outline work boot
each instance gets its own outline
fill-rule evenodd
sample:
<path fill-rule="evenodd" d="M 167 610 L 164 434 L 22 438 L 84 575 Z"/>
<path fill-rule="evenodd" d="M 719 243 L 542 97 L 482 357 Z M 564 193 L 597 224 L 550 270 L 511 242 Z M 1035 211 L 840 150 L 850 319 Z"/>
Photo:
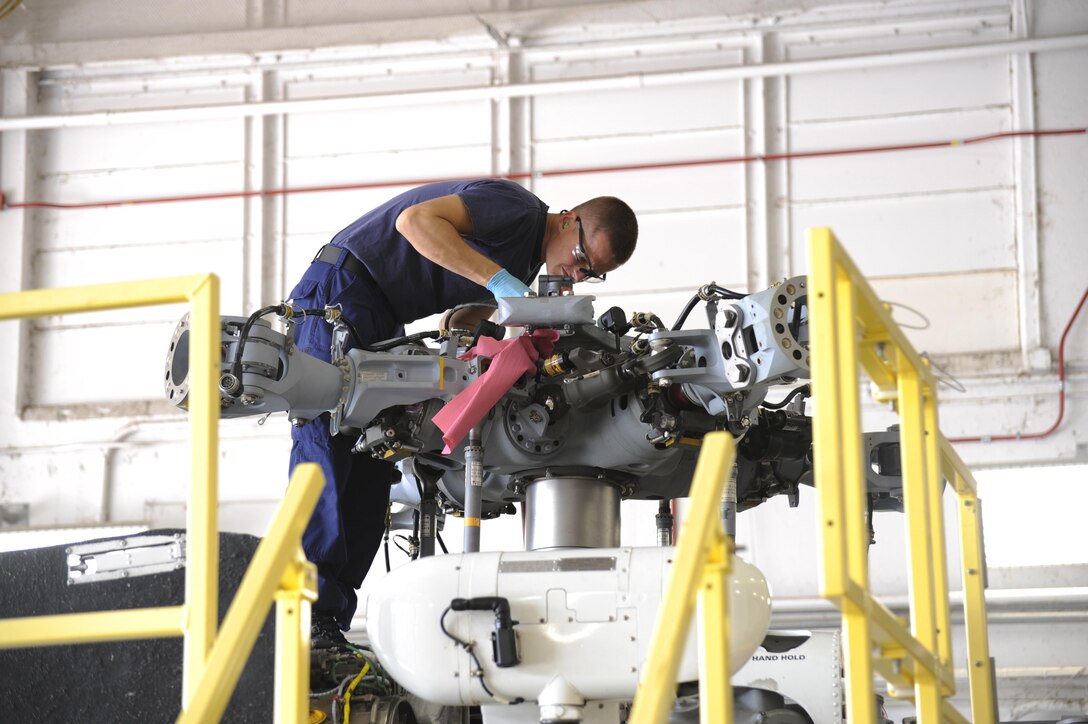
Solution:
<path fill-rule="evenodd" d="M 346 649 L 351 648 L 351 644 L 347 641 L 333 615 L 327 612 L 313 611 L 311 618 L 311 649 L 324 649 L 335 648 Z"/>

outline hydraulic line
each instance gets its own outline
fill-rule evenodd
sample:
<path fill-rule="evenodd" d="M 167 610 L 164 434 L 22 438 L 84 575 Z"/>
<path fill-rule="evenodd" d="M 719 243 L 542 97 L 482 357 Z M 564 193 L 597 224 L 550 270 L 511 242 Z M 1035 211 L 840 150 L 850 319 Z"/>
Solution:
<path fill-rule="evenodd" d="M 693 309 L 700 300 L 708 302 L 717 298 L 732 299 L 742 299 L 747 295 L 736 292 L 717 285 L 712 282 L 701 287 L 697 293 L 689 300 L 672 326 L 671 330 L 679 330 L 682 326 Z"/>
<path fill-rule="evenodd" d="M 239 334 L 235 355 L 230 372 L 230 378 L 221 379 L 220 386 L 222 390 L 236 397 L 242 393 L 243 353 L 253 324 L 260 318 L 268 314 L 276 313 L 282 316 L 286 314 L 286 305 L 276 305 L 261 308 L 248 317 Z"/>
<path fill-rule="evenodd" d="M 413 333 L 412 334 L 375 343 L 368 346 L 361 346 L 363 350 L 375 352 L 384 351 L 392 348 L 398 346 L 411 343 L 425 339 L 436 339 L 442 336 L 440 332 L 436 330 Z"/>
<path fill-rule="evenodd" d="M 761 406 L 768 409 L 777 410 L 781 409 L 799 395 L 811 396 L 811 387 L 808 383 L 792 390 L 784 399 L 776 403 L 772 403 L 762 402 Z"/>

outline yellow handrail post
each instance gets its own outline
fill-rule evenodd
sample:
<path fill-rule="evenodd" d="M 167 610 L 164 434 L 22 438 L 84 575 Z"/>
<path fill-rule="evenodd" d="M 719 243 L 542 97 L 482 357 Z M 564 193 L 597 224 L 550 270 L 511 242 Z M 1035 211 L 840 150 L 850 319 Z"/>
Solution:
<path fill-rule="evenodd" d="M 982 530 L 982 510 L 975 482 L 946 439 L 942 436 L 940 442 L 943 470 L 959 496 L 958 513 L 962 554 L 962 582 L 964 594 L 964 624 L 967 647 L 968 675 L 972 714 L 975 721 L 996 722 L 997 710 L 993 685 L 993 666 L 990 656 L 986 625 L 987 619 L 985 596 L 986 580 Z"/>
<path fill-rule="evenodd" d="M 274 689 L 276 693 L 273 721 L 277 724 L 296 724 L 307 719 L 309 698 L 309 667 L 311 604 L 317 597 L 317 576 L 316 567 L 308 561 L 300 547 L 296 550 L 294 561 L 288 566 L 276 596 L 276 657 Z"/>
<path fill-rule="evenodd" d="M 319 464 L 307 463 L 296 466 L 287 490 L 267 533 L 258 547 L 227 613 L 208 659 L 206 668 L 193 693 L 189 706 L 183 710 L 177 719 L 179 723 L 201 724 L 220 720 L 269 609 L 275 592 L 280 588 L 285 569 L 296 562 L 302 533 L 323 487 L 324 480 Z M 301 656 L 298 652 L 286 656 Z"/>
<path fill-rule="evenodd" d="M 711 534 L 711 540 L 707 548 L 707 559 L 703 570 L 702 589 L 698 600 L 700 628 L 699 642 L 701 679 L 700 692 L 700 724 L 715 724 L 733 721 L 733 701 L 729 662 L 731 625 L 728 610 L 728 576 L 732 570 L 733 541 L 724 534 L 720 525 Z"/>
<path fill-rule="evenodd" d="M 724 548 L 722 524 L 718 513 L 722 490 L 735 458 L 735 446 L 731 433 L 714 431 L 705 436 L 692 482 L 690 512 L 683 526 L 663 600 L 658 613 L 628 724 L 657 724 L 666 720 L 674 699 L 680 658 L 697 599 L 703 599 L 704 620 L 725 613 L 727 591 L 715 594 L 709 601 L 703 589 L 710 572 L 705 568 L 713 548 L 728 568 L 732 563 L 724 559 L 732 553 Z M 727 649 L 720 659 L 708 651 L 701 663 L 701 697 L 713 696 L 711 689 L 724 681 L 724 691 L 730 691 L 729 653 Z M 705 625 L 708 649 L 729 641 L 728 621 L 720 618 L 721 623 Z M 715 701 L 714 705 L 723 717 L 720 724 L 729 724 L 732 720 L 731 693 L 727 706 Z"/>
<path fill-rule="evenodd" d="M 945 551 L 946 541 L 942 499 L 943 488 L 941 474 L 940 445 L 936 392 L 937 381 L 931 372 L 928 360 L 924 360 L 928 391 L 924 400 L 924 421 L 926 457 L 926 492 L 928 499 L 927 506 L 930 512 L 930 525 L 933 553 L 932 569 L 937 645 L 936 652 L 941 665 L 951 671 L 952 664 L 951 618 L 950 614 L 948 569 Z M 947 686 L 942 686 L 942 695 L 949 696 L 954 695 L 956 690 L 954 677 L 949 677 Z"/>
<path fill-rule="evenodd" d="M 219 285 L 217 276 L 209 275 L 193 290 L 190 317 L 190 369 L 189 412 L 192 444 L 190 493 L 187 514 L 187 541 L 185 591 L 188 619 L 183 648 L 183 672 L 182 707 L 189 705 L 195 684 L 200 679 L 215 638 L 218 619 L 218 433 L 219 403 L 217 377 L 219 366 Z"/>
<path fill-rule="evenodd" d="M 866 508 L 861 437 L 857 350 L 859 338 L 855 294 L 848 276 L 836 265 L 835 244 L 829 229 L 809 230 L 810 258 L 809 290 L 812 387 L 818 402 L 813 424 L 815 481 L 818 499 L 818 517 L 823 543 L 821 595 L 837 603 L 842 612 L 842 627 L 847 663 L 854 668 L 846 680 L 847 719 L 866 723 L 876 719 L 875 694 L 873 687 L 873 651 L 867 603 L 868 573 L 868 532 L 865 522 Z"/>
<path fill-rule="evenodd" d="M 900 364 L 899 377 L 899 409 L 902 421 L 900 429 L 900 450 L 902 461 L 904 507 L 907 520 L 908 542 L 910 549 L 909 589 L 911 605 L 911 633 L 930 653 L 937 650 L 937 633 L 933 579 L 933 559 L 935 554 L 931 531 L 931 519 L 934 512 L 929 509 L 929 503 L 925 436 L 924 387 L 917 370 L 907 364 Z M 919 723 L 924 724 L 935 724 L 940 721 L 940 692 L 937 676 L 923 669 L 917 672 L 915 686 L 915 702 Z"/>

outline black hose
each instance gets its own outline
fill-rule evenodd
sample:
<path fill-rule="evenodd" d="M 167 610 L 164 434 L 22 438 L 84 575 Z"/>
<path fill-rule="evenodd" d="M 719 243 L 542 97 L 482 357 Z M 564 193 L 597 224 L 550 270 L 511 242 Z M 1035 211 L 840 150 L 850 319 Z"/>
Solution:
<path fill-rule="evenodd" d="M 441 331 L 433 330 L 381 341 L 368 346 L 358 345 L 366 351 L 378 352 L 387 350 L 400 345 L 407 344 L 425 339 L 438 339 L 441 335 Z"/>
<path fill-rule="evenodd" d="M 361 336 L 349 318 L 341 314 L 339 320 L 347 327 L 355 342 L 355 347 L 363 347 Z M 292 309 L 290 313 L 294 316 L 315 316 L 325 318 L 328 310 L 315 308 L 309 309 Z"/>
<path fill-rule="evenodd" d="M 737 300 L 742 299 L 748 296 L 711 283 L 702 288 L 689 300 L 671 328 L 672 331 L 679 330 L 695 306 L 701 299 L 705 301 L 704 292 L 708 295 L 712 294 L 722 298 Z"/>
<path fill-rule="evenodd" d="M 724 298 L 737 300 L 745 298 L 747 294 L 736 292 L 714 284 L 708 285 L 708 290 Z"/>
<path fill-rule="evenodd" d="M 341 315 L 339 319 L 348 329 L 357 347 L 364 347 L 362 339 L 357 329 L 348 317 Z"/>
<path fill-rule="evenodd" d="M 762 407 L 769 409 L 776 410 L 782 409 L 792 400 L 803 393 L 806 397 L 811 395 L 811 386 L 807 384 L 796 388 L 789 393 L 784 399 L 777 403 L 762 403 Z"/>
<path fill-rule="evenodd" d="M 701 298 L 697 292 L 688 302 L 671 328 L 672 331 L 679 330 L 690 313 Z"/>
<path fill-rule="evenodd" d="M 440 618 L 440 626 L 443 633 L 469 654 L 475 665 L 475 668 L 471 675 L 478 680 L 481 686 L 489 697 L 495 698 L 494 694 L 488 687 L 484 680 L 482 666 L 474 651 L 474 646 L 472 642 L 467 642 L 462 640 L 450 633 L 446 627 L 444 622 L 447 615 L 452 610 L 452 606 L 447 606 Z"/>
<path fill-rule="evenodd" d="M 232 394 L 235 398 L 241 394 L 243 387 L 241 383 L 242 375 L 242 359 L 245 345 L 252 327 L 259 318 L 269 314 L 276 313 L 282 316 L 286 313 L 286 306 L 281 304 L 262 308 L 251 314 L 244 324 L 240 332 L 234 359 L 231 368 L 231 373 L 238 382 L 236 389 Z"/>

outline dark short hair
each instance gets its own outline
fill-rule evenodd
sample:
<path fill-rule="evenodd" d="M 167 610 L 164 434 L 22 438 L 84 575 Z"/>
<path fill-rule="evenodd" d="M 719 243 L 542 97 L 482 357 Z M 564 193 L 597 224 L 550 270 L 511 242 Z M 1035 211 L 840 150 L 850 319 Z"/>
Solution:
<path fill-rule="evenodd" d="M 618 198 L 610 196 L 601 196 L 589 200 L 572 208 L 578 216 L 592 225 L 596 231 L 605 233 L 609 240 L 614 262 L 621 265 L 627 262 L 633 253 L 636 245 L 638 233 L 638 224 L 635 214 L 628 204 Z"/>

